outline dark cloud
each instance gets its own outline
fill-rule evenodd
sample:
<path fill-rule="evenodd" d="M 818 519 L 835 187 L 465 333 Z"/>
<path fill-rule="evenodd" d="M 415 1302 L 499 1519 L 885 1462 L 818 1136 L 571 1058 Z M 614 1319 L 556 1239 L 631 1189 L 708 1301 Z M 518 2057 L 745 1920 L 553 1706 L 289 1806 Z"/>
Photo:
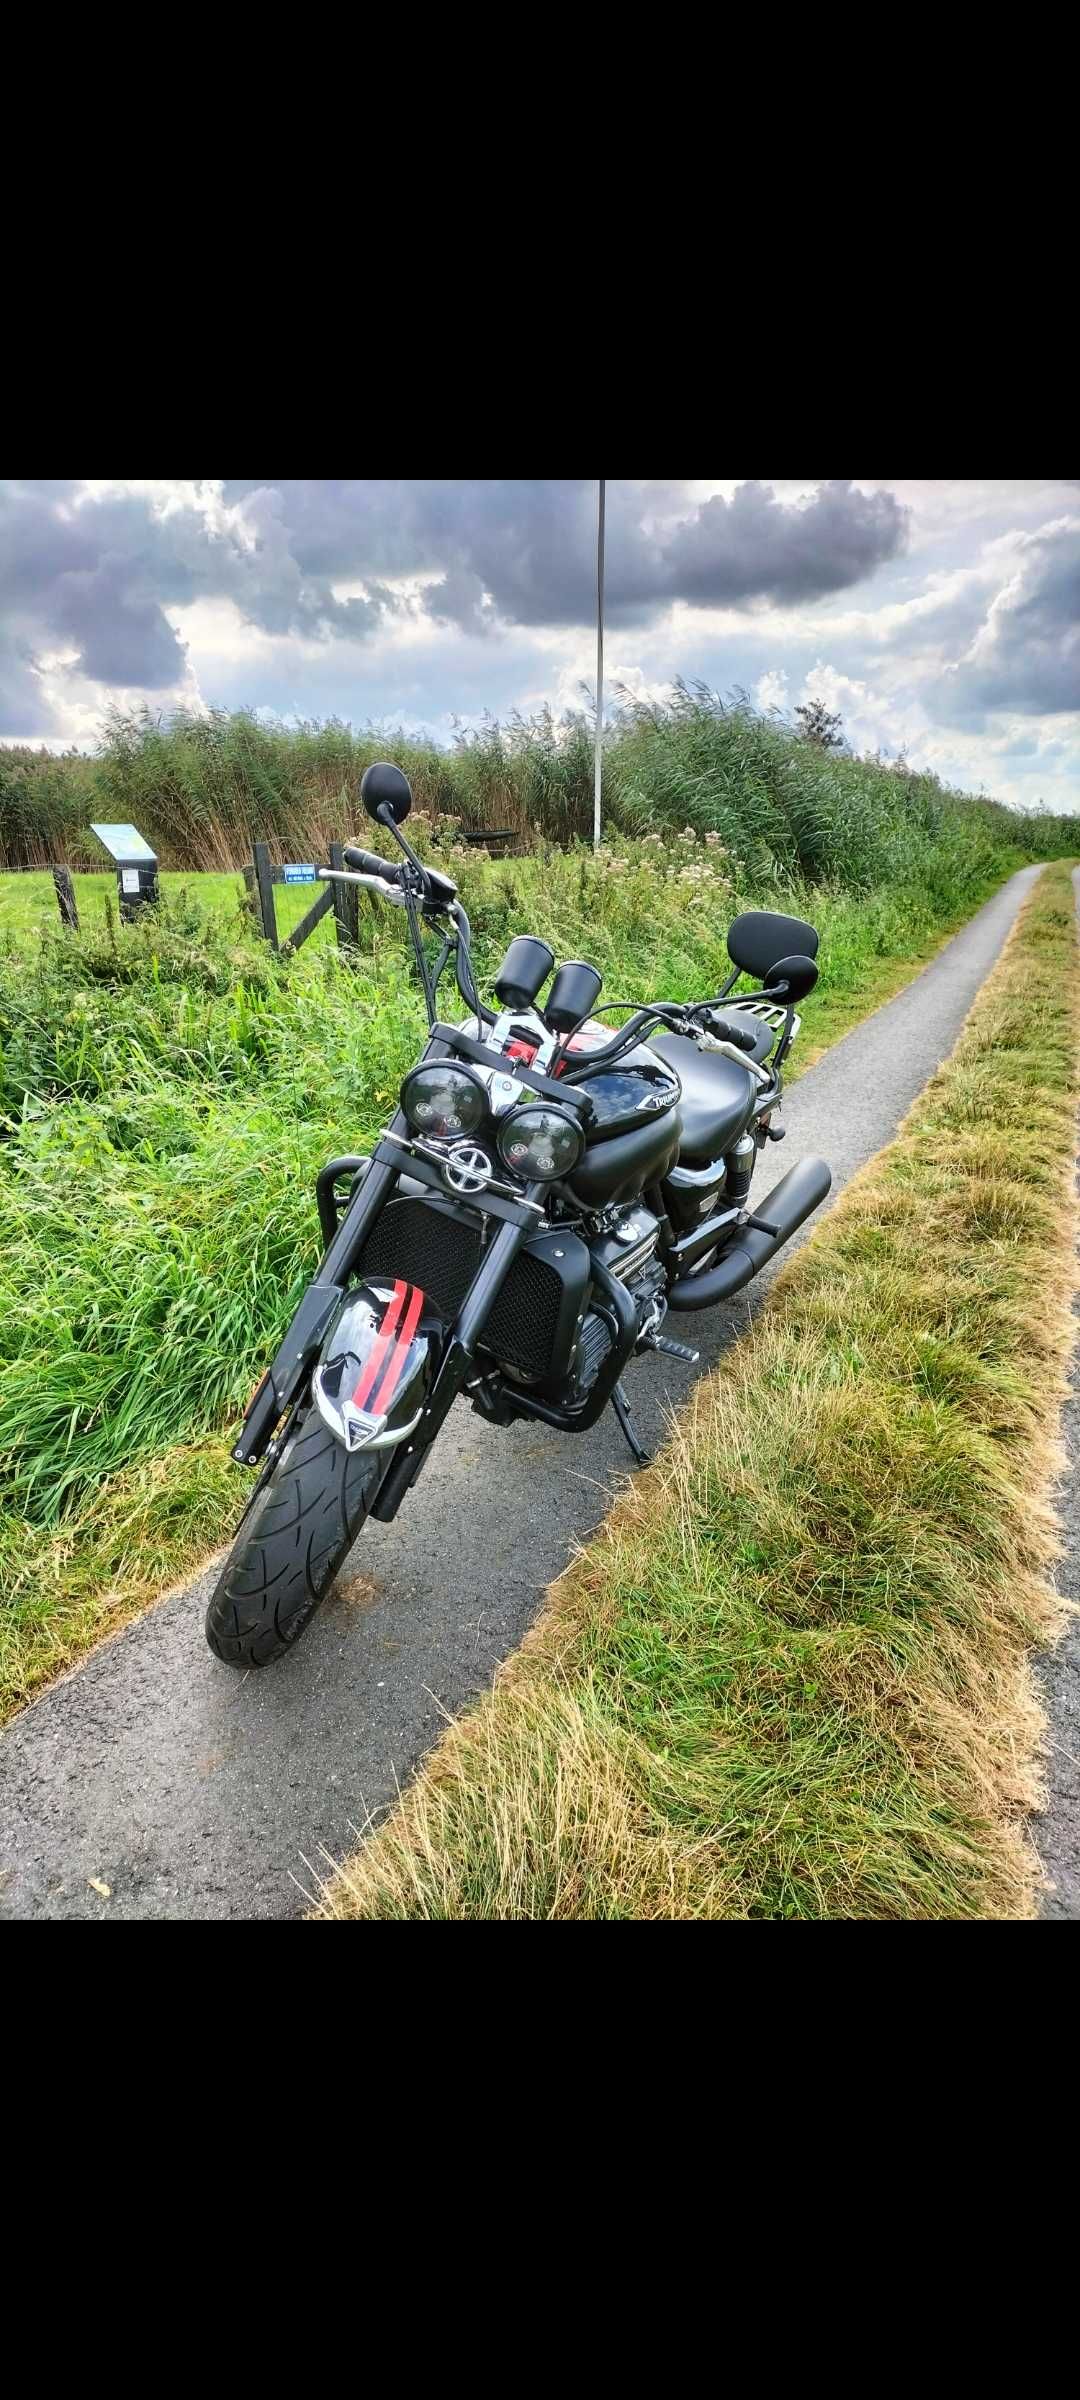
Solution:
<path fill-rule="evenodd" d="M 481 576 L 469 567 L 455 567 L 426 593 L 428 612 L 437 623 L 455 625 L 462 631 L 475 635 L 490 633 L 493 623 L 493 610 L 487 605 L 484 584 Z"/>
<path fill-rule="evenodd" d="M 273 492 L 294 558 L 313 579 L 443 573 L 429 604 L 435 616 L 475 632 L 493 615 L 511 625 L 589 624 L 595 608 L 596 484 L 585 480 L 553 483 L 527 481 L 231 484 L 225 491 L 249 512 L 266 507 Z M 679 487 L 613 483 L 608 486 L 605 591 L 610 622 L 642 621 L 677 597 L 701 605 L 810 600 L 859 581 L 902 549 L 906 530 L 905 512 L 889 492 L 865 495 L 849 483 L 832 482 L 803 504 L 782 504 L 764 484 L 743 484 L 730 502 L 717 498 L 696 509 L 682 499 L 683 521 L 665 534 L 645 532 L 651 499 L 658 490 L 670 511 Z M 491 595 L 491 613 L 483 610 L 483 594 Z"/>
<path fill-rule="evenodd" d="M 746 483 L 729 500 L 713 497 L 674 536 L 665 558 L 671 589 L 680 597 L 703 604 L 765 598 L 795 603 L 813 600 L 861 581 L 898 552 L 905 538 L 905 513 L 890 492 L 864 494 L 847 481 L 826 483 L 802 506 L 783 506 L 766 485 Z"/>
<path fill-rule="evenodd" d="M 248 481 L 223 486 L 238 516 L 220 529 L 193 505 L 157 512 L 144 495 L 114 495 L 72 506 L 74 485 L 13 483 L 0 489 L 0 590 L 12 637 L 22 643 L 20 678 L 33 677 L 33 657 L 60 647 L 76 648 L 81 672 L 100 682 L 154 691 L 173 690 L 185 675 L 185 651 L 164 612 L 204 596 L 228 597 L 250 623 L 271 634 L 363 641 L 401 611 L 400 578 L 426 579 L 425 611 L 432 620 L 476 636 L 498 625 L 530 627 L 590 624 L 595 610 L 595 484 L 590 481 Z M 891 493 L 864 494 L 849 483 L 832 482 L 802 505 L 782 504 L 768 486 L 746 483 L 731 498 L 695 507 L 677 484 L 614 483 L 608 486 L 606 608 L 612 626 L 649 622 L 677 597 L 696 605 L 807 601 L 857 582 L 899 551 L 905 539 L 905 513 Z M 334 586 L 362 582 L 364 593 L 340 597 Z M 650 509 L 665 527 L 650 531 Z"/>
<path fill-rule="evenodd" d="M 331 623 L 338 604 L 330 597 L 330 584 L 355 578 L 380 591 L 384 608 L 396 605 L 386 587 L 389 579 L 439 575 L 432 614 L 474 631 L 486 591 L 491 593 L 496 612 L 505 622 L 548 624 L 589 621 L 595 606 L 595 482 L 285 481 L 264 485 L 226 483 L 224 497 L 241 503 L 246 521 L 254 521 L 272 507 L 301 573 L 326 596 Z"/>
<path fill-rule="evenodd" d="M 92 569 L 97 560 L 99 545 L 77 520 L 70 520 L 61 514 L 54 500 L 39 487 L 10 485 L 0 487 L 0 602 L 7 618 L 34 607 L 49 591 L 59 575 L 69 570 Z"/>
<path fill-rule="evenodd" d="M 34 663 L 43 651 L 75 649 L 83 673 L 97 680 L 149 689 L 172 689 L 184 675 L 185 653 L 161 607 L 162 599 L 190 599 L 198 585 L 180 557 L 158 543 L 145 501 L 119 499 L 73 512 L 57 504 L 71 498 L 71 486 L 10 485 L 0 491 L 0 605 L 16 665 L 9 656 L 0 689 L 0 716 L 32 714 L 34 725 L 42 725 L 43 703 Z"/>
<path fill-rule="evenodd" d="M 78 648 L 81 673 L 97 681 L 152 690 L 167 690 L 183 679 L 187 653 L 157 601 L 133 582 L 131 561 L 110 553 L 93 572 L 67 572 L 59 578 L 52 599 L 52 625 Z"/>
<path fill-rule="evenodd" d="M 1064 521 L 1039 534 L 1023 537 L 1018 569 L 993 604 L 967 658 L 951 669 L 941 680 L 932 697 L 933 712 L 946 722 L 978 728 L 991 712 L 1005 710 L 1035 714 L 1080 713 L 1080 524 Z"/>

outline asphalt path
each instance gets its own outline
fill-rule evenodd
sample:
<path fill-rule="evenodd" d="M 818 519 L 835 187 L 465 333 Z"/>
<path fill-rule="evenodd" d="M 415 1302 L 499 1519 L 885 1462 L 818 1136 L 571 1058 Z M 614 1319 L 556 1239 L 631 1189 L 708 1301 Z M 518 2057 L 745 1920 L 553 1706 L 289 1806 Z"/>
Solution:
<path fill-rule="evenodd" d="M 313 1882 L 307 1865 L 345 1854 L 371 1814 L 389 1802 L 450 1715 L 484 1685 L 536 1615 L 546 1588 L 598 1522 L 631 1462 L 611 1410 L 590 1434 L 572 1437 L 535 1424 L 492 1431 L 459 1401 L 415 1490 L 392 1525 L 367 1525 L 330 1598 L 293 1654 L 266 1670 L 241 1676 L 214 1659 L 204 1642 L 203 1618 L 216 1564 L 92 1653 L 0 1733 L 0 1916 L 13 1918 L 280 1919 L 301 1915 Z M 900 995 L 856 1027 L 788 1092 L 785 1144 L 766 1150 L 753 1188 L 756 1205 L 797 1157 L 822 1152 L 833 1166 L 832 1199 L 887 1141 L 928 1078 L 947 1055 L 1039 869 L 1019 871 Z M 627 1384 L 641 1436 L 652 1446 L 689 1387 L 690 1369 L 655 1355 L 633 1363 Z M 769 1281 L 768 1271 L 726 1308 L 671 1320 L 675 1338 L 700 1348 L 703 1372 L 745 1328 Z M 813 1040 L 813 1001 L 804 1032 Z"/>

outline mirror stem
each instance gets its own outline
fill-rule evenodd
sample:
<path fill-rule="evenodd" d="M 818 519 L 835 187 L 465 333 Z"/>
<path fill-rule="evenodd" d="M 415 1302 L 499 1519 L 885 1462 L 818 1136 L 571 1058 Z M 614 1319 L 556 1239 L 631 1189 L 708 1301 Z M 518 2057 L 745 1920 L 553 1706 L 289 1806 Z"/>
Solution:
<path fill-rule="evenodd" d="M 423 873 L 423 865 L 407 839 L 403 835 L 388 803 L 383 802 L 377 810 L 377 819 L 390 833 L 408 860 Z"/>

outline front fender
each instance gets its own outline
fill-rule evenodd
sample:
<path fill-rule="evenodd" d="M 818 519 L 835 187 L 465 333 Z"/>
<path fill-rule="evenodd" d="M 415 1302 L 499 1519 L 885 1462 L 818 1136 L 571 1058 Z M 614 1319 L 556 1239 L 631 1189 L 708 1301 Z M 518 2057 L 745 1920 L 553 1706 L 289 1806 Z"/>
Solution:
<path fill-rule="evenodd" d="M 420 1422 L 441 1353 L 442 1325 L 421 1288 L 403 1279 L 377 1276 L 354 1285 L 346 1291 L 322 1345 L 312 1378 L 312 1395 L 320 1416 L 348 1452 L 390 1449 L 406 1439 Z"/>

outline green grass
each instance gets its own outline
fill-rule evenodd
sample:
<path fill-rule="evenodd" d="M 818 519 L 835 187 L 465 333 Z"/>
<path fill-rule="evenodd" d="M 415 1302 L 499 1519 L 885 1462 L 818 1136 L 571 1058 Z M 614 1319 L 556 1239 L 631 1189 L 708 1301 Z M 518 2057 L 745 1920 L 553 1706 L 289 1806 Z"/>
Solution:
<path fill-rule="evenodd" d="M 51 871 L 27 871 L 0 875 L 0 939 L 7 933 L 15 937 L 54 927 L 59 921 L 57 899 Z M 159 878 L 162 891 L 174 902 L 191 895 L 208 914 L 221 918 L 234 917 L 245 891 L 240 872 L 164 871 Z M 104 933 L 109 909 L 116 911 L 116 884 L 114 871 L 75 873 L 73 879 L 82 930 L 99 937 Z M 284 940 L 323 886 L 275 886 L 275 909 L 279 935 Z M 323 922 L 309 939 L 318 942 L 333 938 L 332 920 Z"/>
<path fill-rule="evenodd" d="M 80 937 L 60 930 L 49 876 L 0 879 L 0 1134 L 0 1712 L 20 1704 L 45 1676 L 228 1534 L 247 1485 L 225 1462 L 230 1432 L 319 1255 L 313 1181 L 328 1154 L 365 1146 L 386 1118 L 423 1037 L 423 1016 L 397 912 L 361 909 L 362 952 L 345 961 L 325 925 L 293 960 L 276 960 L 244 919 L 237 876 L 166 877 L 163 905 L 135 928 L 117 927 L 110 878 L 92 878 Z M 496 864 L 460 853 L 421 821 L 420 846 L 451 861 L 473 921 L 480 974 L 490 976 L 510 934 L 527 929 L 548 937 L 558 954 L 595 958 L 611 997 L 702 996 L 724 979 L 726 926 L 739 907 L 760 896 L 814 918 L 822 933 L 822 982 L 805 1009 L 804 1059 L 907 977 L 984 893 L 979 883 L 913 884 L 867 894 L 798 880 L 755 891 L 714 841 L 622 842 L 616 856 L 547 851 Z M 281 889 L 283 927 L 310 899 L 310 889 Z"/>
<path fill-rule="evenodd" d="M 1080 959 L 1070 875 L 1063 865 L 1041 877 L 948 1062 L 932 1080 L 889 1149 L 864 1172 L 778 1283 L 753 1331 L 699 1388 L 656 1467 L 630 1485 L 488 1697 L 451 1728 L 393 1813 L 326 1889 L 321 1913 L 340 1918 L 961 1918 L 1029 1914 L 1038 1881 L 1024 1813 L 1038 1797 L 1038 1722 L 1027 1658 L 1062 1613 L 1048 1578 L 1057 1544 L 1047 1499 L 1071 1338 L 1075 1220 L 1073 1180 L 1080 1067 Z"/>

